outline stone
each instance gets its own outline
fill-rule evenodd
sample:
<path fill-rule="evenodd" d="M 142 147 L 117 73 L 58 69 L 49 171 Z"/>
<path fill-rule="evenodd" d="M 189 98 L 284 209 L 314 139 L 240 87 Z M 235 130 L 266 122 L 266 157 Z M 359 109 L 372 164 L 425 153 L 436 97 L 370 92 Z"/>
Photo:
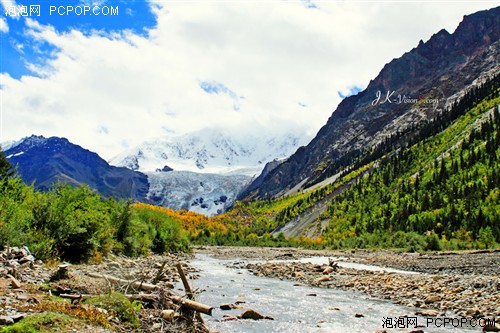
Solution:
<path fill-rule="evenodd" d="M 434 317 L 439 315 L 439 312 L 435 310 L 429 309 L 425 310 L 417 311 L 414 313 L 417 315 L 427 316 L 430 317 Z"/>
<path fill-rule="evenodd" d="M 484 326 L 482 331 L 485 332 L 500 332 L 500 324 L 495 324 L 488 322 L 488 324 Z"/>
<path fill-rule="evenodd" d="M 27 316 L 27 314 L 23 313 L 16 313 L 18 314 L 10 315 L 10 317 L 15 323 L 19 321 Z"/>
<path fill-rule="evenodd" d="M 161 313 L 161 317 L 164 319 L 171 321 L 173 321 L 175 313 L 175 311 L 173 310 L 162 310 Z"/>
<path fill-rule="evenodd" d="M 238 317 L 238 318 L 243 319 L 248 319 L 257 320 L 266 319 L 273 320 L 273 318 L 268 316 L 264 316 L 261 314 L 252 309 L 245 309 Z"/>
<path fill-rule="evenodd" d="M 223 310 L 229 310 L 233 309 L 233 306 L 230 304 L 222 304 L 221 306 L 220 304 L 220 309 Z"/>
<path fill-rule="evenodd" d="M 364 317 L 364 315 L 360 313 L 356 313 L 355 316 L 356 318 L 360 318 Z"/>
<path fill-rule="evenodd" d="M 110 262 L 109 261 L 108 266 L 112 268 L 119 269 L 122 267 L 120 263 L 113 261 L 114 262 Z"/>
<path fill-rule="evenodd" d="M 11 284 L 13 288 L 18 289 L 22 287 L 22 284 L 15 278 L 11 275 L 8 274 L 7 277 L 8 278 L 11 280 Z"/>
<path fill-rule="evenodd" d="M 316 280 L 317 283 L 323 282 L 330 281 L 330 277 L 328 276 L 323 276 L 317 279 Z"/>
<path fill-rule="evenodd" d="M 442 298 L 436 295 L 431 295 L 427 297 L 426 297 L 424 301 L 424 302 L 428 304 L 431 303 L 435 303 L 440 301 L 441 299 Z"/>
<path fill-rule="evenodd" d="M 324 269 L 322 273 L 322 274 L 327 275 L 331 273 L 335 270 L 333 267 L 328 267 Z"/>
<path fill-rule="evenodd" d="M 14 319 L 8 316 L 0 316 L 0 324 L 3 325 L 10 325 L 14 324 Z"/>

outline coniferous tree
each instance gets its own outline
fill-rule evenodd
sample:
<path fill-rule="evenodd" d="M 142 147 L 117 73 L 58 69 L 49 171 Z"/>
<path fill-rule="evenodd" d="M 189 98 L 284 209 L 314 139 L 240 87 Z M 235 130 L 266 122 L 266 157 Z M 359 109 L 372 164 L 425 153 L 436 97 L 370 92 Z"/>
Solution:
<path fill-rule="evenodd" d="M 5 180 L 14 176 L 15 175 L 15 171 L 12 166 L 10 162 L 7 159 L 2 149 L 0 149 L 0 181 L 4 182 Z"/>

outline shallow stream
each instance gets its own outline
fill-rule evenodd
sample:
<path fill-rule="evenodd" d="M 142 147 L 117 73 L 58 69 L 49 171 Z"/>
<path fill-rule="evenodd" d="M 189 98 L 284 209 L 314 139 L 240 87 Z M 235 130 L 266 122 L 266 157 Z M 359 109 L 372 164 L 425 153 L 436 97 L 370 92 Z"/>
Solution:
<path fill-rule="evenodd" d="M 379 300 L 357 292 L 301 286 L 292 281 L 258 277 L 243 269 L 231 267 L 233 263 L 246 260 L 223 260 L 204 255 L 198 255 L 190 264 L 200 270 L 200 278 L 190 281 L 193 288 L 204 290 L 198 297 L 198 301 L 215 307 L 212 317 L 203 315 L 208 325 L 212 330 L 224 333 L 240 332 L 249 333 L 266 333 L 275 332 L 280 333 L 331 332 L 347 333 L 360 332 L 367 333 L 385 329 L 389 332 L 407 332 L 417 329 L 412 325 L 406 325 L 407 329 L 383 328 L 384 318 L 396 318 L 402 316 L 415 317 L 414 309 L 390 303 L 389 301 Z M 244 301 L 243 308 L 251 308 L 266 316 L 271 316 L 275 320 L 236 320 L 224 321 L 224 315 L 235 317 L 241 313 L 242 309 L 223 311 L 218 307 L 222 304 L 232 304 L 238 300 Z M 480 328 L 463 329 L 451 327 L 439 328 L 434 325 L 426 328 L 426 319 L 418 316 L 417 323 L 424 326 L 419 328 L 425 332 L 480 332 Z"/>

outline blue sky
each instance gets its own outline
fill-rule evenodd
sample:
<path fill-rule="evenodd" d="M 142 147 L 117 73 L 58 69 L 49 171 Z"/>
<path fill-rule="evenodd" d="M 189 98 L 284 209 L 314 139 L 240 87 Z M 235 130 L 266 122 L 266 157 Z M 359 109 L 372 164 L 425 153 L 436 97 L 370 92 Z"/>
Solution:
<path fill-rule="evenodd" d="M 26 24 L 28 18 L 44 25 L 51 25 L 59 33 L 66 33 L 72 30 L 77 30 L 87 35 L 99 33 L 106 34 L 118 33 L 124 30 L 129 30 L 138 35 L 147 36 L 149 30 L 155 26 L 156 19 L 148 2 L 144 1 L 73 1 L 21 0 L 3 6 L 2 15 L 8 26 L 8 33 L 1 34 L 1 43 L 2 57 L 0 63 L 0 71 L 9 73 L 12 77 L 18 79 L 23 75 L 38 75 L 26 64 L 34 64 L 43 65 L 57 51 L 56 47 L 48 43 L 40 43 L 30 38 L 25 32 L 29 28 Z M 18 15 L 20 10 L 18 6 L 25 6 L 27 11 L 26 16 Z M 6 15 L 6 11 L 12 8 L 13 5 L 15 10 Z M 34 9 L 38 7 L 40 11 L 39 15 Z"/>
<path fill-rule="evenodd" d="M 238 135 L 263 131 L 300 133 L 306 139 L 311 139 L 326 121 L 342 99 L 363 89 L 388 62 L 415 47 L 443 28 L 452 33 L 465 15 L 499 5 L 497 1 L 390 2 L 386 1 L 233 1 L 131 1 L 53 0 L 23 1 L 1 0 L 0 32 L 1 44 L 0 73 L 1 84 L 0 141 L 18 140 L 31 134 L 64 137 L 108 159 L 149 139 L 163 136 L 180 135 L 206 128 L 220 128 Z M 14 18 L 4 14 L 13 5 L 40 6 L 40 15 Z M 90 15 L 95 5 L 101 10 L 118 9 L 118 15 Z M 88 15 L 76 14 L 89 7 Z"/>

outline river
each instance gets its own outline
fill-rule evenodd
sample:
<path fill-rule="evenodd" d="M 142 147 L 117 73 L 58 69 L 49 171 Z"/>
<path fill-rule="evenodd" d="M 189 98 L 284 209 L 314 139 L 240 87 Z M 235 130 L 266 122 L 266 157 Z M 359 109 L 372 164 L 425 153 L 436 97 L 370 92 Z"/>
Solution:
<path fill-rule="evenodd" d="M 389 332 L 409 332 L 416 329 L 411 321 L 415 318 L 414 309 L 394 304 L 384 300 L 375 299 L 359 292 L 301 286 L 291 281 L 259 277 L 255 276 L 246 270 L 230 267 L 236 262 L 241 262 L 246 260 L 226 260 L 216 259 L 206 255 L 198 255 L 191 262 L 192 266 L 200 270 L 200 277 L 190 282 L 194 289 L 204 290 L 197 297 L 198 301 L 215 307 L 212 317 L 203 315 L 210 329 L 224 333 L 278 333 L 333 332 L 346 333 L 361 332 L 366 333 L 385 329 Z M 238 300 L 243 301 L 242 306 L 253 309 L 264 315 L 274 318 L 274 320 L 224 320 L 224 315 L 235 317 L 241 313 L 242 309 L 223 311 L 218 307 L 222 304 L 232 304 Z M 481 328 L 465 329 L 448 326 L 444 328 L 433 325 L 426 327 L 426 318 L 418 317 L 417 322 L 425 333 L 450 332 L 479 332 Z M 391 318 L 394 325 L 395 318 L 407 316 L 405 329 L 383 328 L 384 318 Z"/>

